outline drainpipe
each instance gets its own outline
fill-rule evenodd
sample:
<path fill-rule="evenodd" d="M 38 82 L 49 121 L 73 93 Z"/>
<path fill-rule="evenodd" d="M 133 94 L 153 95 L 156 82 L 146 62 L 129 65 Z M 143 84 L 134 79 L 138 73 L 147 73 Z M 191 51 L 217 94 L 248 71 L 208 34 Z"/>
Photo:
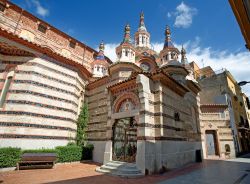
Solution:
<path fill-rule="evenodd" d="M 14 33 L 15 34 L 19 25 L 21 19 L 24 9 L 22 9 L 22 10 L 19 17 L 18 21 L 15 28 Z"/>

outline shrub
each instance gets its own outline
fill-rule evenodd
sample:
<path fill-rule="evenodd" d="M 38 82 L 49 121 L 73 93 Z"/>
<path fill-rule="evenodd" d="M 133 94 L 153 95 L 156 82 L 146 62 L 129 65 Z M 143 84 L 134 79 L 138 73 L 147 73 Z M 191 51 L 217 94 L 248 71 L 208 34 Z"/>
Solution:
<path fill-rule="evenodd" d="M 92 160 L 93 156 L 93 151 L 94 147 L 93 144 L 89 144 L 87 145 L 82 147 L 82 160 Z"/>
<path fill-rule="evenodd" d="M 69 146 L 75 146 L 77 144 L 74 142 L 70 142 L 66 145 Z"/>
<path fill-rule="evenodd" d="M 28 150 L 23 150 L 22 153 L 57 153 L 57 150 L 55 149 L 32 149 Z"/>
<path fill-rule="evenodd" d="M 0 168 L 8 167 L 12 167 L 16 166 L 16 163 L 20 160 L 21 154 L 21 149 L 19 148 L 12 148 L 8 147 L 10 148 L 0 148 Z"/>
<path fill-rule="evenodd" d="M 69 145 L 67 146 L 60 146 L 56 147 L 56 148 L 58 155 L 58 162 L 65 162 L 80 161 L 82 157 L 82 147 L 74 145 Z"/>

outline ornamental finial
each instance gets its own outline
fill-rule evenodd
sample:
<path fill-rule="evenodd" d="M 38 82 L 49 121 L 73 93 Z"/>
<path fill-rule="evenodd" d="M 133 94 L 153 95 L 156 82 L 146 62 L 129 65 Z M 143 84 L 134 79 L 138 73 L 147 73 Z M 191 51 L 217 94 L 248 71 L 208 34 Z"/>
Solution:
<path fill-rule="evenodd" d="M 140 21 L 138 31 L 146 31 L 146 29 L 144 21 L 144 15 L 143 10 L 140 14 Z"/>
<path fill-rule="evenodd" d="M 166 39 L 170 39 L 168 40 L 172 39 L 170 38 L 171 34 L 170 28 L 167 24 L 165 32 Z"/>
<path fill-rule="evenodd" d="M 104 51 L 105 48 L 104 43 L 103 41 L 102 41 L 99 46 L 99 51 Z"/>
<path fill-rule="evenodd" d="M 128 24 L 126 24 L 124 31 L 125 32 L 124 35 L 123 42 L 121 43 L 130 43 L 131 42 L 130 39 L 130 25 Z"/>
<path fill-rule="evenodd" d="M 181 63 L 184 65 L 188 64 L 186 55 L 186 51 L 183 46 L 182 44 L 181 55 Z"/>

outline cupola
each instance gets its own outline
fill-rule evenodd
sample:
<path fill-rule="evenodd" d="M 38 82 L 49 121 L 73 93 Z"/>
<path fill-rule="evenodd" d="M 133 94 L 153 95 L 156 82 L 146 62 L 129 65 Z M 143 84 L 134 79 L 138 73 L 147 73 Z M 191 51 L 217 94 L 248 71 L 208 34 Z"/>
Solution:
<path fill-rule="evenodd" d="M 124 36 L 123 40 L 120 45 L 116 48 L 116 52 L 118 60 L 118 61 L 125 62 L 135 62 L 135 50 L 132 44 L 131 43 L 130 31 L 130 27 L 128 23 L 125 27 L 124 32 Z"/>

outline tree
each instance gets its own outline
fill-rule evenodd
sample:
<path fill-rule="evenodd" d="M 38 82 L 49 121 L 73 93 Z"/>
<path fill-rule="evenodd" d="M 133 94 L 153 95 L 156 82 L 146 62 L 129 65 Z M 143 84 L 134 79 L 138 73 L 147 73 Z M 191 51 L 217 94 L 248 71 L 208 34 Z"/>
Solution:
<path fill-rule="evenodd" d="M 84 103 L 81 109 L 81 111 L 77 120 L 77 128 L 76 141 L 77 145 L 83 145 L 85 141 L 86 137 L 86 133 L 85 132 L 87 125 L 89 117 L 88 108 L 87 103 Z"/>

